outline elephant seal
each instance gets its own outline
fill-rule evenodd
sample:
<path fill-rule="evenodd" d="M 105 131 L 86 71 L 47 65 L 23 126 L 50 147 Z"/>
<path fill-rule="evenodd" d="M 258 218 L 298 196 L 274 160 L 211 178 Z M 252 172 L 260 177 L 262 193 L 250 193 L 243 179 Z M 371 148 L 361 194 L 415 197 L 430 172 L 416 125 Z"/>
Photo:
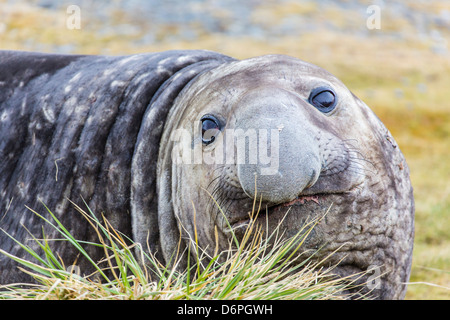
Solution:
<path fill-rule="evenodd" d="M 94 241 L 95 237 L 82 217 L 74 211 L 68 200 L 78 201 L 82 197 L 94 213 L 103 212 L 116 228 L 137 242 L 145 243 L 158 258 L 168 264 L 176 251 L 190 245 L 195 232 L 199 246 L 211 254 L 216 250 L 226 250 L 232 233 L 240 238 L 252 219 L 270 231 L 279 228 L 285 237 L 294 236 L 307 219 L 323 217 L 305 241 L 299 258 L 308 257 L 308 251 L 316 252 L 313 259 L 321 259 L 334 252 L 323 266 L 339 264 L 332 271 L 340 277 L 363 271 L 374 270 L 380 277 L 367 274 L 361 280 L 376 298 L 399 299 L 404 297 L 410 271 L 414 230 L 414 203 L 408 165 L 390 133 L 369 108 L 332 75 L 321 68 L 298 59 L 282 55 L 270 55 L 243 60 L 237 60 L 214 52 L 194 50 L 143 54 L 120 57 L 57 55 L 6 51 L 0 53 L 0 151 L 0 227 L 19 240 L 26 239 L 24 227 L 38 235 L 43 227 L 40 220 L 26 209 L 25 205 L 34 209 L 41 207 L 40 202 L 51 208 L 77 239 Z M 0 257 L 1 283 L 24 281 L 10 259 Z M 69 264 L 76 259 L 76 253 L 63 242 L 54 242 L 55 251 Z M 10 238 L 0 233 L 1 249 L 20 256 L 26 256 Z M 251 216 L 255 198 L 261 203 L 261 212 L 255 219 Z M 48 238 L 57 237 L 55 231 L 45 226 L 44 231 Z M 88 247 L 92 256 L 101 258 L 95 247 Z"/>

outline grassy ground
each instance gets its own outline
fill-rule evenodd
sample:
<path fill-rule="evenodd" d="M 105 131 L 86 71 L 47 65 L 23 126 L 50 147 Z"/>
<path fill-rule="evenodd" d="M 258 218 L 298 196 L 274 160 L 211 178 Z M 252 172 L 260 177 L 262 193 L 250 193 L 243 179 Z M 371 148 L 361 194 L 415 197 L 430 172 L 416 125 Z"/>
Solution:
<path fill-rule="evenodd" d="M 75 206 L 82 215 L 90 222 L 92 232 L 96 232 L 99 241 L 92 243 L 81 242 L 74 238 L 52 212 L 47 209 L 52 218 L 48 221 L 38 213 L 34 213 L 59 232 L 60 237 L 78 250 L 79 255 L 91 262 L 94 267 L 94 274 L 82 275 L 80 270 L 73 266 L 66 266 L 55 251 L 54 253 L 48 244 L 53 239 L 47 239 L 44 234 L 42 239 L 34 239 L 44 253 L 38 254 L 25 243 L 16 242 L 40 263 L 37 264 L 11 255 L 0 249 L 0 253 L 8 256 L 21 264 L 21 269 L 38 280 L 38 284 L 22 286 L 15 284 L 0 286 L 0 299 L 61 300 L 315 300 L 365 299 L 370 298 L 370 292 L 358 294 L 359 289 L 364 289 L 355 283 L 362 274 L 349 276 L 345 279 L 331 276 L 332 270 L 318 267 L 321 262 L 314 263 L 307 259 L 298 264 L 293 257 L 320 219 L 307 222 L 294 237 L 286 239 L 278 229 L 269 235 L 254 224 L 250 224 L 241 240 L 233 236 L 229 249 L 211 257 L 198 246 L 196 233 L 191 242 L 192 246 L 188 250 L 195 251 L 195 258 L 188 259 L 186 270 L 179 272 L 177 268 L 169 269 L 143 250 L 140 244 L 136 244 L 115 230 L 106 219 L 100 220 L 90 211 Z M 92 245 L 100 246 L 104 252 L 105 259 L 99 263 L 94 261 L 84 249 Z M 179 265 L 175 256 L 173 265 Z M 357 289 L 351 295 L 348 289 Z M 255 218 L 259 211 L 255 208 Z"/>
<path fill-rule="evenodd" d="M 316 64 L 332 72 L 373 109 L 391 131 L 396 139 L 407 159 L 415 192 L 416 210 L 416 233 L 411 280 L 406 299 L 450 299 L 450 168 L 449 154 L 450 146 L 450 101 L 447 96 L 450 86 L 450 55 L 435 53 L 432 49 L 436 44 L 434 39 L 417 37 L 406 20 L 384 17 L 382 28 L 362 37 L 353 34 L 337 33 L 329 29 L 317 30 L 313 33 L 302 33 L 267 39 L 258 39 L 242 36 L 228 36 L 221 34 L 211 34 L 200 29 L 196 41 L 168 40 L 167 34 L 176 32 L 176 26 L 156 30 L 158 42 L 152 45 L 140 44 L 135 40 L 142 36 L 139 32 L 125 37 L 106 32 L 99 34 L 96 30 L 102 26 L 98 21 L 84 21 L 81 30 L 68 30 L 65 26 L 66 13 L 21 5 L 7 5 L 0 0 L 0 49 L 36 50 L 49 52 L 62 51 L 95 54 L 125 54 L 172 49 L 208 49 L 221 52 L 239 58 L 245 58 L 270 53 L 279 53 L 291 55 Z M 252 14 L 255 21 L 270 21 L 275 24 L 281 17 L 291 14 L 310 14 L 316 11 L 314 4 L 300 6 L 289 3 L 284 6 L 275 6 L 270 2 Z M 320 14 L 340 26 L 359 18 L 351 15 L 345 18 L 333 9 Z M 450 10 L 449 4 L 444 1 L 432 1 L 422 9 L 431 11 Z M 125 23 L 127 18 L 117 11 L 108 23 Z M 402 37 L 384 37 L 379 34 L 386 30 L 402 31 Z"/>

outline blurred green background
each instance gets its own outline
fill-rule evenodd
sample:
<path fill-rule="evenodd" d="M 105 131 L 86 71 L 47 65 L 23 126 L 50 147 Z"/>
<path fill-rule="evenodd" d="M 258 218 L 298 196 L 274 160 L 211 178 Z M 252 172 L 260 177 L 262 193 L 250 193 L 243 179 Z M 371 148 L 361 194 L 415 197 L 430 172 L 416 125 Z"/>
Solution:
<path fill-rule="evenodd" d="M 261 0 L 224 0 L 196 1 L 192 0 L 70 1 L 45 0 L 35 1 L 14 1 L 0 0 L 0 49 L 8 49 L 64 53 L 107 54 L 117 55 L 177 49 L 209 49 L 239 58 L 243 58 L 272 53 L 287 54 L 316 64 L 333 73 L 374 110 L 393 134 L 407 159 L 415 192 L 416 210 L 416 233 L 412 273 L 406 299 L 450 299 L 450 104 L 450 48 L 450 0 L 408 1 L 404 0 L 378 1 L 343 0 L 339 1 Z"/>

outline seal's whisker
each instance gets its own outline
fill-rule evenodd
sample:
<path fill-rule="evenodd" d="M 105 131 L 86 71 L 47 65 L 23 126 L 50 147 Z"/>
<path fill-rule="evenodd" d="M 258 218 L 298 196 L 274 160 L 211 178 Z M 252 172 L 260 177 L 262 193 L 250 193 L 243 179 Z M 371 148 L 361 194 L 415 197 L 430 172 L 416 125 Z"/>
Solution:
<path fill-rule="evenodd" d="M 212 194 L 215 192 L 219 185 L 222 177 L 220 174 L 211 179 L 211 180 L 208 185 L 206 189 L 208 189 L 206 190 L 212 189 L 211 195 Z"/>
<path fill-rule="evenodd" d="M 370 175 L 374 175 L 377 173 L 372 170 L 359 166 L 356 166 L 351 164 L 345 169 L 345 171 L 355 173 L 360 175 L 364 175 L 368 173 L 372 174 Z"/>
<path fill-rule="evenodd" d="M 358 156 L 350 157 L 348 158 L 352 159 L 356 159 L 365 161 L 369 163 L 373 166 L 375 167 L 374 163 L 370 160 L 368 160 L 366 156 L 364 154 L 357 150 L 349 150 L 350 152 L 348 153 L 354 153 Z"/>
<path fill-rule="evenodd" d="M 364 158 L 366 158 L 365 154 L 363 154 L 359 148 L 355 148 L 346 146 L 347 151 L 350 153 L 355 153 Z"/>
<path fill-rule="evenodd" d="M 356 157 L 348 157 L 348 159 L 353 161 L 355 162 L 360 161 L 364 161 L 364 163 L 359 163 L 363 165 L 365 164 L 369 164 L 373 166 L 375 169 L 376 167 L 372 161 L 362 158 Z"/>
<path fill-rule="evenodd" d="M 373 161 L 367 159 L 349 155 L 345 157 L 349 160 L 350 160 L 349 163 L 356 163 L 360 165 L 365 168 L 367 168 L 369 164 L 374 168 L 376 169 L 377 168 Z"/>
<path fill-rule="evenodd" d="M 229 208 L 233 203 L 234 202 L 230 199 L 227 199 L 225 205 L 224 204 L 225 210 L 224 208 L 223 212 L 226 217 L 228 212 L 229 212 Z M 223 218 L 222 220 L 222 227 L 224 227 L 223 224 L 225 222 Z"/>
<path fill-rule="evenodd" d="M 219 201 L 222 196 L 221 194 L 220 181 L 221 176 L 219 174 L 217 177 L 213 178 L 211 182 L 208 185 L 208 186 L 207 190 L 211 188 L 214 190 L 210 191 L 207 191 L 211 194 L 206 205 L 206 208 L 207 212 L 211 212 L 215 214 L 211 214 L 210 219 L 216 219 L 215 215 L 216 214 L 218 213 L 218 208 L 216 208 L 216 203 L 219 203 Z"/>
<path fill-rule="evenodd" d="M 335 157 L 336 160 L 339 160 L 347 164 L 347 168 L 339 170 L 339 166 L 328 168 L 326 169 L 329 171 L 333 172 L 334 169 L 335 173 L 346 171 L 350 168 L 358 169 L 358 170 L 371 173 L 372 174 L 373 174 L 377 173 L 373 171 L 368 168 L 368 164 L 371 164 L 376 170 L 377 168 L 373 162 L 364 158 L 348 155 L 350 154 L 346 154 L 344 155 L 340 155 Z M 354 171 L 352 171 L 359 174 L 361 172 Z"/>
<path fill-rule="evenodd" d="M 357 146 L 359 143 L 360 142 L 356 139 L 346 139 L 341 141 L 341 145 L 343 145 L 347 147 L 351 147 L 352 148 L 357 149 L 359 150 L 360 148 L 355 146 L 354 144 L 348 142 L 351 141 L 357 142 L 356 143 Z"/>
<path fill-rule="evenodd" d="M 354 138 L 351 138 L 347 139 L 343 139 L 342 142 L 347 143 L 349 141 L 354 141 L 358 143 L 359 143 L 358 139 Z"/>
<path fill-rule="evenodd" d="M 358 144 L 358 140 L 354 139 L 348 139 L 342 141 L 342 144 L 348 152 L 352 152 L 357 154 L 361 157 L 365 159 L 368 157 L 361 151 L 361 148 L 354 145 L 350 143 L 347 142 L 350 141 L 356 141 Z"/>
<path fill-rule="evenodd" d="M 222 201 L 223 195 L 219 188 L 216 188 L 213 195 L 211 192 L 210 200 L 208 202 L 207 207 L 207 211 L 211 213 L 209 216 L 210 220 L 210 222 L 216 221 L 217 220 L 217 216 L 220 216 L 221 203 Z"/>
<path fill-rule="evenodd" d="M 217 180 L 217 182 L 214 187 L 213 191 L 211 193 L 212 196 L 216 198 L 217 197 L 219 197 L 221 192 L 224 192 L 222 191 L 223 187 L 222 189 L 222 185 L 219 180 L 218 182 Z M 218 199 L 215 200 L 218 201 Z"/>
<path fill-rule="evenodd" d="M 217 176 L 211 180 L 206 188 L 207 189 L 209 189 L 213 183 L 218 182 L 216 181 L 220 181 L 219 179 L 222 177 L 219 175 Z"/>

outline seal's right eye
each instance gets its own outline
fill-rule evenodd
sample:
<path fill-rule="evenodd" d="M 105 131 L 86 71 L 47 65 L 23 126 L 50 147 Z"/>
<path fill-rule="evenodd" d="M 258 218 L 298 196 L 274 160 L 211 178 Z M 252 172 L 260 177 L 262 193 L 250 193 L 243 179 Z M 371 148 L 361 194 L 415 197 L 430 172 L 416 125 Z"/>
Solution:
<path fill-rule="evenodd" d="M 309 103 L 316 107 L 320 111 L 323 113 L 327 113 L 332 111 L 336 107 L 337 101 L 336 95 L 332 89 L 327 87 L 321 87 L 313 89 L 311 93 L 309 99 Z"/>
<path fill-rule="evenodd" d="M 201 118 L 202 140 L 202 142 L 206 145 L 212 143 L 220 132 L 220 127 L 219 122 L 214 116 L 210 115 L 206 115 Z"/>

